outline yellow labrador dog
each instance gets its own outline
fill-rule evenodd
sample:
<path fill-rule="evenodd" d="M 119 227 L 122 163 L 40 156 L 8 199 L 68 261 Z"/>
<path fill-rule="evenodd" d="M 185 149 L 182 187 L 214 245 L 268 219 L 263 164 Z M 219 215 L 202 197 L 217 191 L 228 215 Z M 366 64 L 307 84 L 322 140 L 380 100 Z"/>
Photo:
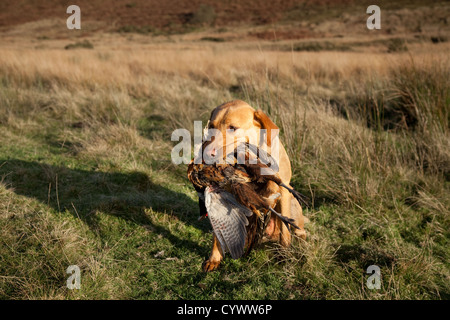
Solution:
<path fill-rule="evenodd" d="M 233 150 L 237 142 L 244 140 L 248 140 L 248 132 L 253 132 L 258 145 L 270 153 L 272 141 L 277 137 L 272 135 L 278 133 L 278 128 L 265 113 L 260 110 L 256 110 L 244 101 L 239 100 L 235 100 L 223 104 L 217 107 L 212 111 L 208 126 L 208 129 L 214 129 L 222 134 L 222 139 L 213 139 L 202 144 L 202 153 L 214 157 L 228 154 L 228 150 Z M 304 217 L 302 213 L 302 208 L 289 191 L 284 188 L 281 188 L 273 182 L 269 181 L 262 192 L 262 196 L 266 197 L 278 193 L 282 194 L 280 200 L 275 208 L 276 211 L 287 217 L 295 220 L 296 225 L 300 227 L 300 230 L 295 230 L 296 235 L 306 240 L 306 233 L 304 230 Z M 267 226 L 265 233 L 268 238 L 273 241 L 278 241 L 285 247 L 289 246 L 291 242 L 291 233 L 277 216 L 273 215 Z M 285 185 L 289 185 L 292 173 L 290 161 L 283 145 L 278 142 L 278 155 L 279 175 Z M 223 252 L 216 236 L 214 235 L 212 251 L 209 258 L 203 265 L 203 271 L 211 271 L 216 269 L 219 265 L 223 257 Z M 227 137 L 233 141 L 226 141 Z"/>

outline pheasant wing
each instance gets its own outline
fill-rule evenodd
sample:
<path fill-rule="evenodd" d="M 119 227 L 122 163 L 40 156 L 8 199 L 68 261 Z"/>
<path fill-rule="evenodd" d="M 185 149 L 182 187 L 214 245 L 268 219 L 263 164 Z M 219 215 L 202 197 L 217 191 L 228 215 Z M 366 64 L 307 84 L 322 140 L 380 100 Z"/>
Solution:
<path fill-rule="evenodd" d="M 248 221 L 247 217 L 253 215 L 252 211 L 238 203 L 232 194 L 225 191 L 221 191 L 217 192 L 213 191 L 208 187 L 205 191 L 205 203 L 208 213 L 209 218 L 215 234 L 218 239 L 221 246 L 225 252 L 229 252 L 233 259 L 238 259 L 243 255 L 244 251 L 246 236 L 246 226 L 248 225 Z"/>

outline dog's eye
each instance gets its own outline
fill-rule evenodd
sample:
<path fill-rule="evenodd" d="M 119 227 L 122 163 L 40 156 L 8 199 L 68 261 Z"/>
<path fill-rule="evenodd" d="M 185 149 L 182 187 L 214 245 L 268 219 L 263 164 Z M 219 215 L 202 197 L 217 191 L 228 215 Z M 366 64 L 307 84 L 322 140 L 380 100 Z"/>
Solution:
<path fill-rule="evenodd" d="M 230 125 L 229 125 L 227 129 L 230 130 L 234 131 L 238 130 L 238 128 L 234 126 Z"/>

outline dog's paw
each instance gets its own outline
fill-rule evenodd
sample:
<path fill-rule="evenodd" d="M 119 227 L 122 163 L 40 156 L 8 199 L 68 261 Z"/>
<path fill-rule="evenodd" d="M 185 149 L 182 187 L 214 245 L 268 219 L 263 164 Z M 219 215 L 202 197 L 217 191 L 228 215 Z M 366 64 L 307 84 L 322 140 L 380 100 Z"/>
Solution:
<path fill-rule="evenodd" d="M 204 272 L 208 272 L 216 270 L 219 266 L 221 261 L 219 260 L 213 260 L 209 259 L 203 262 L 202 268 Z"/>

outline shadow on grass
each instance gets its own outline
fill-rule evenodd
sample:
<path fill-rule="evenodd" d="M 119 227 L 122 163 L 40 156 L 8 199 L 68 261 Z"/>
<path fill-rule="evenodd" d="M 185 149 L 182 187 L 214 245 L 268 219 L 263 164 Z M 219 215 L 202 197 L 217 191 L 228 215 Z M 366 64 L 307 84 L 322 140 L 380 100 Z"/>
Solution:
<path fill-rule="evenodd" d="M 104 213 L 143 226 L 163 235 L 175 246 L 180 246 L 204 256 L 209 248 L 204 248 L 191 240 L 179 237 L 163 226 L 154 224 L 149 216 L 145 213 L 145 209 L 150 209 L 168 214 L 185 223 L 206 231 L 206 224 L 197 224 L 198 210 L 198 204 L 183 193 L 176 192 L 153 182 L 145 173 L 139 172 L 124 173 L 91 171 L 70 168 L 63 166 L 54 166 L 43 163 L 11 159 L 0 159 L 0 179 L 6 186 L 17 194 L 36 199 L 57 211 L 62 212 L 67 210 L 75 217 L 80 219 L 88 225 L 90 229 L 101 237 L 102 241 L 105 236 L 102 231 L 99 222 L 99 212 Z"/>
<path fill-rule="evenodd" d="M 384 251 L 379 248 L 375 246 L 371 247 L 364 247 L 358 244 L 352 245 L 341 245 L 337 248 L 336 253 L 336 258 L 339 262 L 343 264 L 347 264 L 351 261 L 356 261 L 365 270 L 368 266 L 373 265 L 383 266 L 390 267 L 397 261 L 396 257 L 389 253 Z"/>

